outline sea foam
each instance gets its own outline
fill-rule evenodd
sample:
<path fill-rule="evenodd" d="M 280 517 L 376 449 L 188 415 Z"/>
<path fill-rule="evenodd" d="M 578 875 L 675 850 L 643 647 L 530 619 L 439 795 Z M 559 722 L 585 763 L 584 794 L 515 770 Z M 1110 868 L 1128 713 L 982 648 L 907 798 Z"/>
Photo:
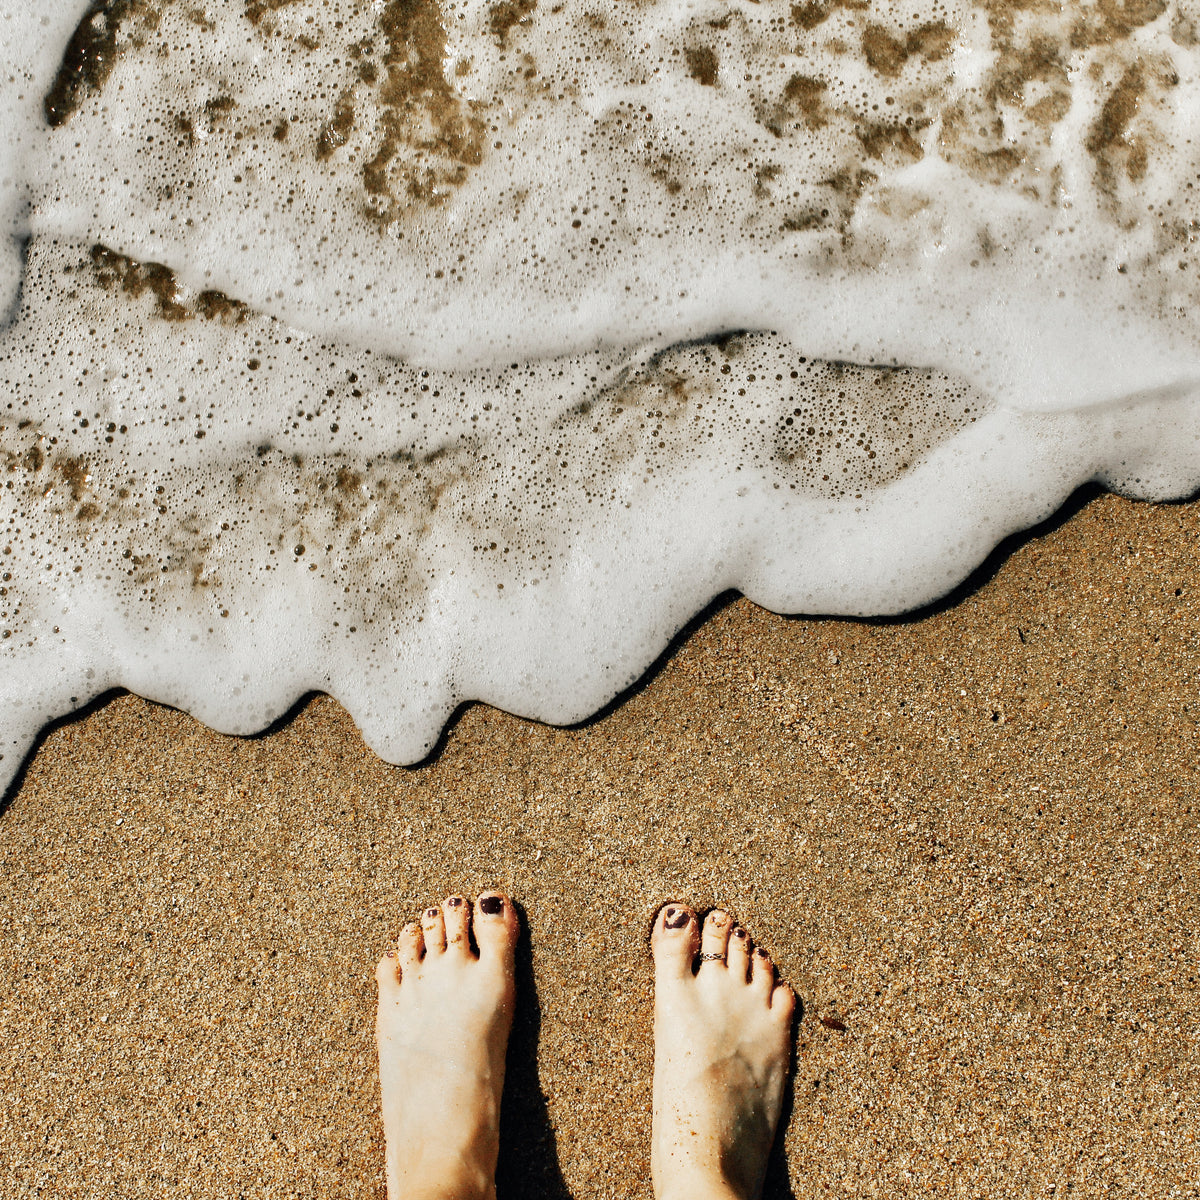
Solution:
<path fill-rule="evenodd" d="M 1200 30 L 1197 6 L 1177 2 L 869 4 L 861 0 L 668 3 L 246 0 L 234 3 L 114 0 L 0 8 L 0 213 L 12 233 L 0 263 L 0 496 L 0 787 L 46 721 L 117 685 L 184 708 L 222 731 L 256 731 L 313 688 L 336 695 L 383 757 L 419 761 L 456 705 L 474 698 L 550 722 L 581 720 L 634 681 L 693 613 L 730 587 L 777 611 L 874 615 L 905 611 L 946 593 L 1005 535 L 1045 517 L 1087 479 L 1148 499 L 1184 496 L 1200 485 L 1200 329 L 1195 321 Z"/>

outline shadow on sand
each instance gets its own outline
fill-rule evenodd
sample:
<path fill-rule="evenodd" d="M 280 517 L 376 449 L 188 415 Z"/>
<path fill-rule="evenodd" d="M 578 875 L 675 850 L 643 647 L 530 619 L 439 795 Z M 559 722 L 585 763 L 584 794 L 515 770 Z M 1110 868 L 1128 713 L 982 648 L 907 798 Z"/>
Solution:
<path fill-rule="evenodd" d="M 556 1140 L 538 1073 L 538 1046 L 541 1022 L 541 1009 L 535 986 L 528 923 L 523 909 L 514 901 L 521 927 L 515 961 L 517 1004 L 507 1055 L 505 1084 L 501 1111 L 500 1150 L 496 1179 L 498 1200 L 571 1200 L 559 1164 Z"/>

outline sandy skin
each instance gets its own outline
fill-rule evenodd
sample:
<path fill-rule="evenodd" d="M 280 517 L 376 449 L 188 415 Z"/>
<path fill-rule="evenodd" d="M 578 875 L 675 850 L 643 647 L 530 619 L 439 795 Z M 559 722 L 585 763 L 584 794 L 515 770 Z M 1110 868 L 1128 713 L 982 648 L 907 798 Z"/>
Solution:
<path fill-rule="evenodd" d="M 377 1030 L 389 1200 L 493 1200 L 505 1053 L 514 1008 L 513 953 L 520 930 L 512 903 L 498 892 L 484 892 L 474 904 L 453 895 L 402 930 L 396 947 L 378 963 L 379 1004 Z M 702 923 L 686 904 L 669 904 L 656 915 L 652 936 L 656 987 L 652 1173 L 656 1200 L 752 1200 L 759 1195 L 781 1108 L 794 1003 L 792 989 L 776 981 L 772 961 L 726 913 L 714 910 Z"/>

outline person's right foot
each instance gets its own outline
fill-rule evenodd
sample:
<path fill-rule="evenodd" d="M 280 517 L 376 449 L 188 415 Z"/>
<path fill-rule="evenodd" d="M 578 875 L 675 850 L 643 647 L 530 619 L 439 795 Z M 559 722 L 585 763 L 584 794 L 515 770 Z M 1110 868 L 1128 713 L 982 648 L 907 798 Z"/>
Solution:
<path fill-rule="evenodd" d="M 695 912 L 676 902 L 664 907 L 656 917 L 651 940 L 655 964 L 655 1054 L 653 1091 L 652 1176 L 656 1200 L 754 1200 L 760 1194 L 781 1108 L 788 1063 L 790 1027 L 795 1003 L 791 988 L 775 981 L 774 966 L 765 951 L 753 948 L 749 935 L 719 909 L 709 913 L 701 930 Z M 692 969 L 699 949 L 703 957 L 697 972 Z"/>

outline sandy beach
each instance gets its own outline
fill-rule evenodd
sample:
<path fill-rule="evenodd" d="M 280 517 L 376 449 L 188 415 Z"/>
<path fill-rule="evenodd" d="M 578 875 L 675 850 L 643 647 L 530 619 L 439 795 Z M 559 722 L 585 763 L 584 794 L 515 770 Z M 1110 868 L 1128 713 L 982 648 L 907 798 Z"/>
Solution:
<path fill-rule="evenodd" d="M 381 763 L 334 699 L 311 697 L 269 734 L 247 740 L 216 735 L 182 713 L 118 694 L 46 735 L 0 817 L 0 1197 L 383 1197 L 382 1147 L 373 1041 L 373 964 L 405 919 L 450 890 L 502 886 L 522 905 L 521 1012 L 511 1048 L 502 1197 L 648 1197 L 652 998 L 647 937 L 651 914 L 669 897 L 728 907 L 769 949 L 802 1000 L 791 1092 L 767 1196 L 1200 1196 L 1200 856 L 1200 504 L 1153 506 L 1102 495 L 998 557 L 948 604 L 899 622 L 783 619 L 739 599 L 715 607 L 632 694 L 580 729 L 550 729 L 476 704 L 459 716 L 432 761 L 411 770 Z"/>

